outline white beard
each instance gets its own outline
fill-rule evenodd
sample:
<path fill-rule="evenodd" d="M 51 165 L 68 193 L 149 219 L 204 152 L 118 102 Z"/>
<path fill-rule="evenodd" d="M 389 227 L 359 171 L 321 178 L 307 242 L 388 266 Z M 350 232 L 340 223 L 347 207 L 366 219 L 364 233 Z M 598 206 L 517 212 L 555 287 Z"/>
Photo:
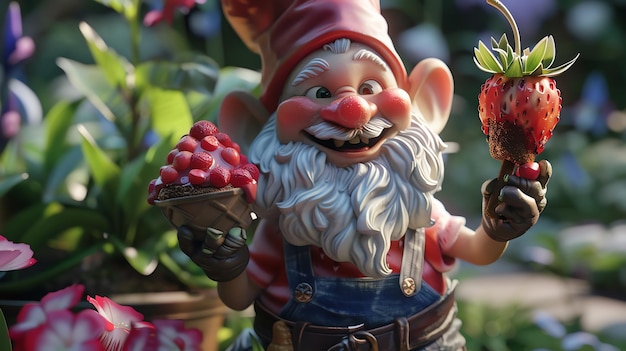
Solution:
<path fill-rule="evenodd" d="M 314 146 L 301 143 L 280 144 L 276 136 L 275 116 L 274 114 L 250 147 L 249 157 L 252 162 L 258 165 L 261 172 L 257 195 L 257 205 L 265 209 L 277 208 L 280 212 L 279 225 L 284 238 L 294 246 L 313 245 L 321 247 L 327 256 L 338 262 L 353 262 L 363 274 L 370 277 L 381 277 L 391 274 L 386 258 L 391 242 L 402 238 L 408 229 L 424 228 L 432 225 L 430 216 L 432 196 L 440 187 L 443 176 L 443 162 L 442 155 L 445 145 L 438 136 L 428 129 L 421 118 L 413 116 L 410 128 L 383 144 L 380 156 L 375 160 L 339 168 L 326 160 L 326 154 Z"/>

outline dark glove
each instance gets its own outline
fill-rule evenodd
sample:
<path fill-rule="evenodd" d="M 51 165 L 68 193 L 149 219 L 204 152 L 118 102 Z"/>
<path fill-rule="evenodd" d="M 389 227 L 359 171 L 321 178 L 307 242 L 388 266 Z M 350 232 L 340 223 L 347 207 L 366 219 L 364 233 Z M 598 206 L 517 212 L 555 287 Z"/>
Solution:
<path fill-rule="evenodd" d="M 202 269 L 209 278 L 218 282 L 229 281 L 234 279 L 244 271 L 249 261 L 249 252 L 246 243 L 246 233 L 244 229 L 237 227 L 231 229 L 226 235 L 209 227 L 204 234 L 200 231 L 191 229 L 185 226 L 178 227 L 178 236 L 179 246 L 184 253 L 190 257 L 192 261 Z"/>
<path fill-rule="evenodd" d="M 552 174 L 551 164 L 545 160 L 539 161 L 540 173 L 537 180 L 531 180 L 511 175 L 506 178 L 506 183 L 498 195 L 499 204 L 495 207 L 496 218 L 486 215 L 486 208 L 489 198 L 496 183 L 496 179 L 484 183 L 482 187 L 483 201 L 483 213 L 481 225 L 487 234 L 494 240 L 503 242 L 511 240 L 522 235 L 536 223 L 540 214 L 547 204 L 546 193 L 548 181 Z"/>

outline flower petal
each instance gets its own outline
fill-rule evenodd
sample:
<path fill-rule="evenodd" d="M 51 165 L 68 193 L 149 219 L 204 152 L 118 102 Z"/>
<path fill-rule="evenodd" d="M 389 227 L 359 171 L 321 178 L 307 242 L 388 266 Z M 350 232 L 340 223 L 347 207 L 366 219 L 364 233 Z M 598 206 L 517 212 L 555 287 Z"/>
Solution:
<path fill-rule="evenodd" d="M 44 310 L 48 312 L 57 310 L 68 309 L 74 307 L 82 298 L 84 292 L 85 286 L 78 284 L 74 284 L 70 286 L 65 288 L 58 291 L 49 293 L 41 299 L 41 304 Z"/>
<path fill-rule="evenodd" d="M 21 269 L 29 267 L 36 262 L 33 258 L 33 252 L 28 244 L 19 243 L 15 243 L 6 239 L 6 238 L 0 235 L 0 271 L 7 271 Z"/>

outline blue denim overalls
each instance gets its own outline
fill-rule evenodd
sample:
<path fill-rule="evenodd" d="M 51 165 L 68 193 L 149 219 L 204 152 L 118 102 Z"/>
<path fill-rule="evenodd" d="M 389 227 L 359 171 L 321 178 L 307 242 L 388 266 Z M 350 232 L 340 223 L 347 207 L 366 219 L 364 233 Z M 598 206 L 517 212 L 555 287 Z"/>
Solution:
<path fill-rule="evenodd" d="M 289 286 L 292 292 L 292 297 L 279 313 L 280 317 L 292 321 L 306 321 L 310 324 L 324 326 L 373 328 L 392 323 L 398 317 L 408 317 L 439 301 L 442 296 L 425 282 L 421 281 L 419 291 L 407 297 L 402 291 L 399 284 L 399 274 L 393 274 L 382 279 L 364 278 L 317 277 L 313 274 L 310 246 L 294 246 L 284 241 L 285 265 Z M 453 350 L 462 348 L 464 340 L 458 332 L 460 322 L 455 321 L 456 324 L 451 332 L 452 337 L 448 337 L 434 345 L 424 349 Z M 260 340 L 251 328 L 240 335 L 236 342 L 227 351 L 252 351 L 251 338 Z M 459 347 L 441 348 L 448 343 Z"/>
<path fill-rule="evenodd" d="M 372 328 L 393 322 L 397 317 L 408 317 L 438 301 L 442 297 L 426 283 L 422 282 L 420 291 L 409 298 L 403 294 L 398 283 L 398 274 L 393 274 L 382 279 L 318 277 L 314 276 L 309 247 L 305 246 L 296 247 L 285 242 L 285 255 L 287 275 L 291 291 L 294 292 L 291 299 L 280 312 L 280 316 L 285 319 L 294 321 L 305 320 L 312 324 L 327 326 L 339 326 L 344 327 L 365 324 L 366 329 Z"/>

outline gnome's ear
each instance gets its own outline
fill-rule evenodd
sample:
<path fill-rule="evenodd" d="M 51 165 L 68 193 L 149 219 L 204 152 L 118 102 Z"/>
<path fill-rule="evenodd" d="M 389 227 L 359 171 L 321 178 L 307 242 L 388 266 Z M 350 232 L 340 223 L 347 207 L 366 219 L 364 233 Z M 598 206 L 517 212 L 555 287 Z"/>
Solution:
<path fill-rule="evenodd" d="M 409 76 L 409 91 L 412 101 L 413 107 L 418 109 L 421 113 L 429 126 L 436 133 L 440 133 L 444 128 L 448 120 L 451 108 L 454 88 L 452 75 L 449 69 L 445 63 L 438 59 L 432 58 L 428 58 L 419 62 L 412 71 Z"/>
<path fill-rule="evenodd" d="M 265 123 L 268 119 L 269 115 L 266 109 L 257 98 L 245 91 L 233 91 L 226 95 L 223 100 L 219 112 L 218 119 L 218 123 L 220 131 L 227 133 L 233 141 L 239 144 L 243 153 L 247 153 L 248 148 L 254 139 L 259 133 Z"/>

